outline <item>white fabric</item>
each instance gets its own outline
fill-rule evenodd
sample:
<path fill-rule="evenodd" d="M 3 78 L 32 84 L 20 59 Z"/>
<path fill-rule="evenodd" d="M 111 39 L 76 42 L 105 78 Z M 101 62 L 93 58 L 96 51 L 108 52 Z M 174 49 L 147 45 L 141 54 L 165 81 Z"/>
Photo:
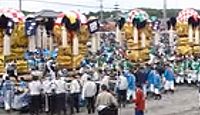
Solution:
<path fill-rule="evenodd" d="M 108 76 L 104 76 L 101 82 L 101 85 L 103 85 L 103 84 L 107 86 L 108 89 L 109 87 L 109 81 L 110 77 Z"/>
<path fill-rule="evenodd" d="M 76 93 L 80 93 L 81 92 L 81 88 L 80 85 L 76 79 L 74 81 L 73 79 L 70 85 L 70 92 L 71 94 Z"/>
<path fill-rule="evenodd" d="M 174 81 L 167 81 L 167 79 L 164 85 L 164 89 L 166 90 L 170 90 L 168 89 L 174 90 Z"/>
<path fill-rule="evenodd" d="M 42 37 L 43 42 L 42 40 L 43 49 L 47 49 L 48 47 L 48 43 L 47 45 L 48 41 L 47 32 L 45 28 L 43 26 L 43 39 Z"/>
<path fill-rule="evenodd" d="M 77 35 L 75 35 L 73 39 L 73 55 L 78 55 L 79 53 L 79 41 Z"/>
<path fill-rule="evenodd" d="M 29 45 L 29 51 L 33 52 L 36 48 L 36 45 L 35 36 L 31 36 L 28 38 L 29 42 L 28 47 Z"/>
<path fill-rule="evenodd" d="M 62 25 L 62 46 L 65 47 L 68 45 L 67 40 L 67 30 L 64 25 L 63 27 Z"/>
<path fill-rule="evenodd" d="M 49 41 L 49 50 L 52 51 L 53 51 L 53 39 L 51 35 L 50 36 L 48 39 Z"/>
<path fill-rule="evenodd" d="M 4 43 L 3 46 L 3 55 L 5 56 L 10 55 L 11 52 L 10 51 L 11 44 L 10 43 L 11 41 L 9 36 L 8 35 L 4 35 L 3 42 Z"/>
<path fill-rule="evenodd" d="M 127 90 L 128 88 L 128 82 L 127 78 L 123 76 L 119 76 L 118 86 L 119 90 Z"/>
<path fill-rule="evenodd" d="M 30 95 L 39 95 L 41 90 L 41 87 L 42 85 L 40 81 L 33 81 L 29 83 L 28 86 L 28 87 L 30 91 Z"/>
<path fill-rule="evenodd" d="M 199 30 L 198 26 L 195 30 L 195 43 L 198 44 L 199 44 L 200 34 L 199 36 L 200 32 L 199 34 Z"/>
<path fill-rule="evenodd" d="M 134 43 L 138 43 L 138 37 L 139 39 L 138 34 L 138 30 L 135 26 L 133 30 Z"/>
<path fill-rule="evenodd" d="M 199 108 L 200 106 L 200 92 L 199 94 Z"/>
<path fill-rule="evenodd" d="M 65 93 L 66 93 L 67 88 L 66 83 L 64 80 L 60 79 L 56 80 L 55 79 L 55 83 L 57 87 L 56 90 L 56 94 Z"/>
<path fill-rule="evenodd" d="M 95 35 L 96 34 L 92 34 L 92 39 L 91 37 L 92 43 L 92 52 L 95 53 L 97 52 L 97 47 L 98 49 L 97 44 L 97 39 Z"/>
<path fill-rule="evenodd" d="M 182 83 L 184 83 L 184 77 L 178 76 L 177 76 L 175 80 L 177 84 Z"/>
<path fill-rule="evenodd" d="M 155 88 L 154 92 L 155 91 L 154 93 L 156 94 L 160 94 L 160 92 L 158 88 Z"/>
<path fill-rule="evenodd" d="M 146 46 L 146 36 L 144 32 L 142 32 L 141 35 L 141 44 L 142 48 L 145 48 Z"/>
<path fill-rule="evenodd" d="M 188 35 L 189 37 L 189 41 L 192 42 L 193 42 L 193 30 L 191 25 L 189 25 Z"/>
<path fill-rule="evenodd" d="M 135 100 L 136 98 L 136 92 L 133 90 L 128 89 L 127 92 L 127 100 L 133 100 L 131 99 Z M 129 98 L 132 96 L 132 99 Z"/>
<path fill-rule="evenodd" d="M 95 95 L 97 91 L 97 87 L 95 83 L 96 82 L 88 81 L 84 84 L 83 89 L 82 96 L 83 100 L 85 97 L 91 97 L 95 96 Z"/>
<path fill-rule="evenodd" d="M 85 73 L 81 76 L 81 83 L 83 86 L 86 81 L 87 83 L 87 81 L 90 76 L 89 74 Z"/>
<path fill-rule="evenodd" d="M 43 27 L 39 26 L 38 25 L 37 32 L 36 43 L 37 45 L 36 46 L 40 48 L 42 48 L 42 32 L 41 28 Z"/>
<path fill-rule="evenodd" d="M 152 84 L 150 84 L 150 92 L 154 92 L 155 90 L 154 85 Z"/>

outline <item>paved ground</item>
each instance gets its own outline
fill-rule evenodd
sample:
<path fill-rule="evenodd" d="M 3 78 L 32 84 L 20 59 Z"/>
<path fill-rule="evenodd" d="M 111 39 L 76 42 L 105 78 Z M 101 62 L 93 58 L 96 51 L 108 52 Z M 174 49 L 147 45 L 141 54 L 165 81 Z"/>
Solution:
<path fill-rule="evenodd" d="M 200 109 L 198 109 L 198 92 L 196 88 L 192 87 L 180 86 L 182 87 L 178 87 L 175 93 L 176 94 L 169 94 L 163 95 L 163 99 L 159 101 L 152 100 L 148 100 L 147 103 L 147 109 L 145 113 L 145 115 L 200 115 Z M 129 105 L 124 109 L 120 109 L 119 111 L 119 115 L 133 115 L 134 113 L 134 108 L 133 110 L 134 105 Z M 13 112 L 9 114 L 4 113 L 1 109 L 0 111 L 0 115 L 19 115 L 19 113 Z M 86 115 L 86 113 L 82 112 L 84 113 L 77 114 L 80 115 Z"/>

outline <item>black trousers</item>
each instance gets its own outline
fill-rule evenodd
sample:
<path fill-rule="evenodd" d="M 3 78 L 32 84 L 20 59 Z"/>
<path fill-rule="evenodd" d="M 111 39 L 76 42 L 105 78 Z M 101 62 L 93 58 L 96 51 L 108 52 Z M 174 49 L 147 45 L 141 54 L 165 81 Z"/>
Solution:
<path fill-rule="evenodd" d="M 32 115 L 37 114 L 35 115 L 39 115 L 40 107 L 40 95 L 33 95 L 31 96 L 30 109 L 30 114 Z"/>
<path fill-rule="evenodd" d="M 72 115 L 74 112 L 74 108 L 75 108 L 77 113 L 79 113 L 79 110 L 80 106 L 79 108 L 80 104 L 80 96 L 79 98 L 80 93 L 75 93 L 71 94 L 71 111 Z"/>
<path fill-rule="evenodd" d="M 49 109 L 48 113 L 52 114 L 50 115 L 56 114 L 56 104 L 57 106 L 56 101 L 56 94 L 50 94 L 52 95 L 48 95 L 48 105 Z"/>
<path fill-rule="evenodd" d="M 127 90 L 120 90 L 118 91 L 119 95 L 118 93 L 118 98 L 119 104 L 126 104 L 127 99 L 126 101 L 127 97 Z"/>
<path fill-rule="evenodd" d="M 60 93 L 62 94 L 56 94 L 56 111 L 58 115 L 62 114 L 60 113 L 63 112 L 64 112 L 64 115 L 66 115 L 66 97 L 65 93 Z"/>
<path fill-rule="evenodd" d="M 118 115 L 118 109 L 116 108 L 111 108 L 107 107 L 105 108 L 101 111 L 98 112 L 98 115 Z"/>
<path fill-rule="evenodd" d="M 86 97 L 87 105 L 88 114 L 93 113 L 95 113 L 95 96 L 91 97 Z"/>

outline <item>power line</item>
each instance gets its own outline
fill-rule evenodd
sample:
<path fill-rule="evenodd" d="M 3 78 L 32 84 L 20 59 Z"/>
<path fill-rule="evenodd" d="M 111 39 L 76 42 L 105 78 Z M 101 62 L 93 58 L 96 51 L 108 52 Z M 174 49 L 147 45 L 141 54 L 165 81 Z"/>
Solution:
<path fill-rule="evenodd" d="M 76 7 L 89 8 L 96 8 L 94 9 L 99 8 L 99 6 L 89 5 L 74 4 L 69 3 L 57 2 L 48 1 L 38 0 L 21 0 L 22 2 L 25 1 L 23 2 L 28 1 L 35 2 L 44 3 L 55 4 L 65 6 L 72 6 Z M 112 10 L 114 10 L 114 7 L 103 7 L 103 9 Z M 128 11 L 132 9 L 120 8 L 121 10 Z M 0 0 L 3 1 L 8 1 L 6 0 Z M 12 1 L 17 1 L 15 0 L 9 0 Z"/>

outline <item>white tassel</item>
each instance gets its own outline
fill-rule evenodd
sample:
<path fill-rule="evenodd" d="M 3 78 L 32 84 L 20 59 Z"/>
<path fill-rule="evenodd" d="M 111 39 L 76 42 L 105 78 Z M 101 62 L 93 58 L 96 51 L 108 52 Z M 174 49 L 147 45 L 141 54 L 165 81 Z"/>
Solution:
<path fill-rule="evenodd" d="M 198 26 L 195 30 L 195 44 L 199 44 L 199 40 L 200 34 L 199 36 L 200 32 L 199 34 L 199 28 Z"/>
<path fill-rule="evenodd" d="M 43 49 L 47 49 L 48 45 L 47 41 L 48 42 L 47 36 L 47 32 L 45 28 L 43 28 L 43 39 L 42 37 L 43 42 L 42 40 L 43 45 Z"/>
<path fill-rule="evenodd" d="M 97 39 L 97 49 L 100 50 L 101 46 L 101 42 L 100 33 L 98 32 L 96 33 Z"/>
<path fill-rule="evenodd" d="M 142 48 L 145 48 L 146 46 L 146 36 L 144 32 L 142 32 L 141 35 L 141 44 Z"/>
<path fill-rule="evenodd" d="M 189 36 L 189 42 L 193 42 L 193 30 L 191 25 L 189 25 L 188 38 Z"/>
<path fill-rule="evenodd" d="M 155 36 L 154 41 L 155 45 L 158 45 L 160 40 L 160 36 L 159 32 L 155 32 Z"/>
<path fill-rule="evenodd" d="M 79 43 L 77 35 L 75 35 L 73 39 L 73 55 L 78 55 L 79 53 Z"/>
<path fill-rule="evenodd" d="M 10 49 L 11 45 L 10 47 L 11 43 L 10 45 L 10 36 L 6 35 L 4 35 L 4 37 L 3 41 L 4 39 L 3 44 L 4 42 L 3 49 L 3 55 L 6 56 L 10 55 L 11 54 Z"/>
<path fill-rule="evenodd" d="M 36 46 L 39 48 L 42 48 L 42 33 L 41 26 L 38 26 L 37 31 L 37 36 L 36 40 L 37 44 Z"/>
<path fill-rule="evenodd" d="M 174 42 L 173 30 L 172 26 L 171 29 L 169 31 L 169 45 L 172 46 Z"/>
<path fill-rule="evenodd" d="M 93 34 L 92 37 L 92 52 L 95 53 L 97 52 L 97 40 L 95 34 Z"/>
<path fill-rule="evenodd" d="M 134 39 L 134 43 L 138 43 L 138 29 L 135 27 L 134 26 L 133 32 L 134 36 L 133 34 Z"/>
<path fill-rule="evenodd" d="M 62 25 L 62 45 L 63 47 L 67 47 L 68 43 L 67 42 L 67 30 L 64 25 L 63 27 Z"/>
<path fill-rule="evenodd" d="M 53 51 L 53 39 L 51 35 L 50 34 L 49 41 L 49 50 L 52 51 Z"/>
<path fill-rule="evenodd" d="M 36 36 L 30 36 L 29 38 L 28 36 L 29 44 L 29 51 L 33 52 L 36 48 L 35 37 Z"/>

